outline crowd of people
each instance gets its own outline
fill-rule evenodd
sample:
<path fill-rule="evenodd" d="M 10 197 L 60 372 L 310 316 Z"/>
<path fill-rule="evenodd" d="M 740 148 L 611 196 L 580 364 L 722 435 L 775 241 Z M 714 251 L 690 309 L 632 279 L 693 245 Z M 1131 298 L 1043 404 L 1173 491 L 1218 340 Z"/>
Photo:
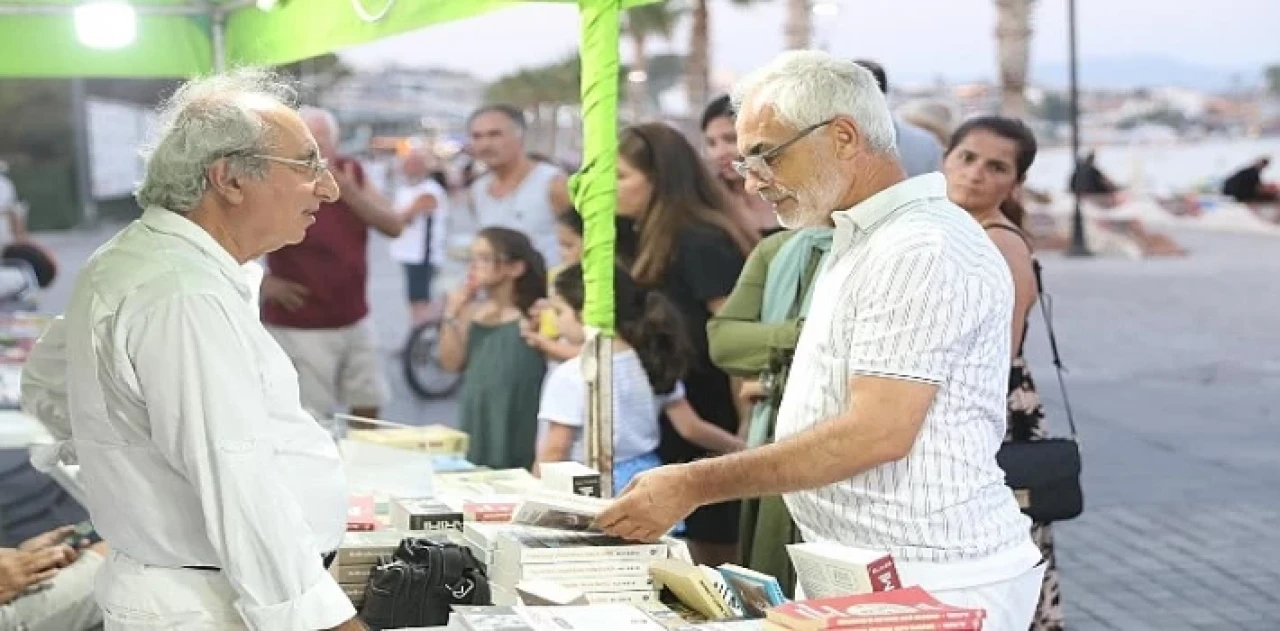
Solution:
<path fill-rule="evenodd" d="M 1000 443 L 1044 437 L 1043 413 L 1021 351 L 1037 287 L 1017 196 L 1037 149 L 1028 127 L 1013 119 L 983 116 L 939 137 L 890 114 L 884 68 L 804 50 L 785 54 L 709 105 L 702 119 L 702 151 L 672 126 L 657 121 L 626 127 L 619 140 L 614 362 L 615 501 L 598 525 L 619 536 L 646 541 L 670 532 L 685 538 L 699 563 L 740 562 L 781 577 L 788 575 L 784 546 L 801 538 L 892 552 L 905 581 L 921 584 L 949 604 L 986 608 L 988 629 L 1063 628 L 1050 527 L 1023 516 L 994 458 Z M 370 228 L 392 237 L 416 322 L 440 318 L 439 363 L 463 375 L 457 422 L 470 436 L 469 461 L 498 469 L 582 458 L 586 384 L 577 355 L 583 343 L 582 220 L 572 205 L 565 172 L 527 154 L 523 113 L 501 104 L 483 107 L 469 118 L 470 154 L 485 167 L 459 198 L 433 177 L 437 157 L 416 149 L 402 159 L 406 185 L 388 196 L 377 190 L 358 163 L 337 153 L 338 123 L 324 110 L 290 108 L 288 93 L 267 74 L 241 71 L 189 82 L 164 106 L 138 197 L 145 214 L 95 254 L 80 273 L 70 306 L 32 352 L 37 365 L 60 361 L 63 370 L 24 374 L 24 401 L 62 442 L 63 457 L 79 461 L 95 526 L 107 545 L 96 597 L 109 628 L 362 629 L 349 601 L 325 571 L 344 529 L 347 497 L 328 421 L 338 411 L 375 418 L 387 399 L 366 298 Z M 437 305 L 430 287 L 443 250 L 446 216 L 471 211 L 481 227 L 469 246 L 466 278 Z"/>

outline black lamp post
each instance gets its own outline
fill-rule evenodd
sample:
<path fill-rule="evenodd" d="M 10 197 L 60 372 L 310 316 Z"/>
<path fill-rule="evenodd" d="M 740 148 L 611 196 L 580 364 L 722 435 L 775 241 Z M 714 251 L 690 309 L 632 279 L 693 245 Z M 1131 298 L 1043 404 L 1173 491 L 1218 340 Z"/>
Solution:
<path fill-rule="evenodd" d="M 1067 0 L 1069 40 L 1069 94 L 1071 125 L 1071 147 L 1074 169 L 1078 170 L 1080 165 L 1080 115 L 1078 73 L 1076 7 L 1076 0 Z M 1093 256 L 1086 245 L 1084 221 L 1081 197 L 1073 177 L 1072 185 L 1073 207 L 1071 241 L 1066 252 L 1067 256 L 1080 257 Z"/>

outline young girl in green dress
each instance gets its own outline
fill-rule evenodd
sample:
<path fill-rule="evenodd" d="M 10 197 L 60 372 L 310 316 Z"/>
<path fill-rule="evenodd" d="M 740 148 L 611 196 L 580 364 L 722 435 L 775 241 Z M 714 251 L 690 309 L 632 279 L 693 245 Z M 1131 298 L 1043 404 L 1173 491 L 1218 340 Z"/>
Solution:
<path fill-rule="evenodd" d="M 464 372 L 459 404 L 460 429 L 470 435 L 468 458 L 473 464 L 495 468 L 530 468 L 534 461 L 538 422 L 537 417 L 541 387 L 546 370 L 545 358 L 521 338 L 521 323 L 535 303 L 546 296 L 546 273 L 543 259 L 523 233 L 494 226 L 480 231 L 471 247 L 467 281 L 447 297 L 439 344 L 439 364 L 447 370 Z"/>

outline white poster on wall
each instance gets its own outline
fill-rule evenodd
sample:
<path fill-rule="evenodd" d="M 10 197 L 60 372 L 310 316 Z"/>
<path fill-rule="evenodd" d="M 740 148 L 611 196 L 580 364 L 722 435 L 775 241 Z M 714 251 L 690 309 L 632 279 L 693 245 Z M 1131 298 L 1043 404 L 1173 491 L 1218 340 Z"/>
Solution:
<path fill-rule="evenodd" d="M 131 103 L 94 98 L 86 101 L 87 112 L 92 188 L 94 199 L 115 199 L 130 196 L 141 178 L 143 165 L 140 150 L 156 117 L 154 111 L 147 107 Z"/>

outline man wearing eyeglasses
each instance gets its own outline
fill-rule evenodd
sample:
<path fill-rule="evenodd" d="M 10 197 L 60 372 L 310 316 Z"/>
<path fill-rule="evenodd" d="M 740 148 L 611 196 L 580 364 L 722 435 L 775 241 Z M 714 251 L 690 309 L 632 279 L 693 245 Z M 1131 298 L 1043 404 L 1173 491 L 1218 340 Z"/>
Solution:
<path fill-rule="evenodd" d="M 264 254 L 303 239 L 322 204 L 338 199 L 338 188 L 305 124 L 287 104 L 291 90 L 266 74 L 242 71 L 190 82 L 179 89 L 160 113 L 157 140 L 146 159 L 145 176 L 135 196 L 145 212 L 93 255 L 79 274 L 66 315 L 53 324 L 31 352 L 33 374 L 23 376 L 23 407 L 40 415 L 59 438 L 66 438 L 62 419 L 69 419 L 71 441 L 48 456 L 78 463 L 94 528 L 111 547 L 94 589 L 107 629 L 364 630 L 351 603 L 325 567 L 345 532 L 348 497 L 343 467 L 332 439 L 301 407 L 294 365 L 260 322 L 257 298 L 262 269 L 253 262 Z"/>
<path fill-rule="evenodd" d="M 1013 287 L 1007 264 L 979 225 L 946 198 L 946 183 L 937 172 L 908 179 L 896 154 L 893 119 L 871 73 L 850 61 L 813 51 L 792 51 L 747 78 L 735 90 L 740 168 L 748 188 L 771 202 L 786 227 L 833 226 L 833 243 L 816 280 L 777 418 L 775 443 L 745 452 L 656 469 L 638 478 L 597 521 L 608 533 L 647 541 L 660 536 L 699 505 L 781 493 L 805 540 L 893 556 L 903 585 L 919 585 L 947 604 L 985 609 L 985 630 L 1024 631 L 1031 625 L 1044 569 L 1029 527 L 994 457 L 1004 436 Z"/>
<path fill-rule="evenodd" d="M 412 217 L 402 217 L 393 211 L 390 202 L 369 183 L 358 161 L 338 154 L 339 124 L 330 112 L 313 108 L 302 108 L 299 113 L 318 143 L 321 158 L 329 161 L 331 173 L 340 190 L 340 198 L 322 203 L 304 241 L 266 255 L 267 274 L 262 287 L 264 322 L 294 363 L 298 373 L 303 405 L 328 428 L 334 412 L 347 412 L 374 419 L 390 395 L 380 364 L 367 296 L 369 227 L 389 237 L 398 237 Z"/>

